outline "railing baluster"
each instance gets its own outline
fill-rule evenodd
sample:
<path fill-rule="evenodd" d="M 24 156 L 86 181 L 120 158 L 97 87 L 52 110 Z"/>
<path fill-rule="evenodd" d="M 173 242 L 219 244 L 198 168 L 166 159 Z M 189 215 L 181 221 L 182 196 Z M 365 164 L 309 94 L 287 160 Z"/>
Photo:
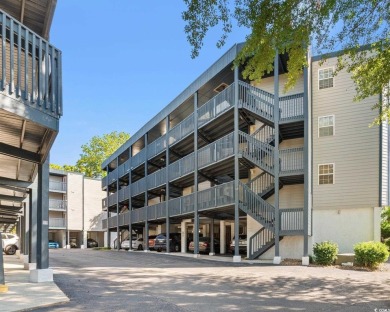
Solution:
<path fill-rule="evenodd" d="M 2 90 L 5 90 L 6 86 L 6 15 L 2 13 L 2 81 L 1 86 Z"/>
<path fill-rule="evenodd" d="M 10 19 L 10 77 L 9 90 L 9 94 L 13 94 L 14 90 L 14 24 L 13 26 L 14 23 L 12 19 Z"/>
<path fill-rule="evenodd" d="M 47 42 L 45 45 L 45 84 L 44 83 L 45 91 L 44 100 L 46 109 L 49 109 L 49 68 L 50 70 L 49 63 L 49 46 Z"/>
<path fill-rule="evenodd" d="M 29 100 L 29 93 L 28 95 L 29 89 L 28 83 L 29 79 L 29 77 L 28 73 L 29 69 L 28 65 L 29 51 L 29 32 L 26 27 L 25 32 L 25 41 L 24 50 L 25 60 L 24 71 L 25 69 L 24 78 L 24 87 L 25 97 L 24 95 L 25 100 Z"/>
<path fill-rule="evenodd" d="M 32 103 L 35 103 L 35 99 L 36 79 L 36 43 L 35 34 L 32 33 L 32 75 L 31 79 L 32 83 L 31 100 Z"/>
<path fill-rule="evenodd" d="M 17 86 L 16 93 L 17 97 L 20 97 L 21 95 L 21 51 L 22 39 L 21 41 L 22 31 L 21 24 L 18 24 L 18 33 L 17 52 Z"/>

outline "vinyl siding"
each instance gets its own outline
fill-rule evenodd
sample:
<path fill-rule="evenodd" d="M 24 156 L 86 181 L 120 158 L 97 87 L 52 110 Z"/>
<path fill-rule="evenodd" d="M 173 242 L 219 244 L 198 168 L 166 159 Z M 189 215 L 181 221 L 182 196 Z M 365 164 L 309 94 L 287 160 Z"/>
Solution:
<path fill-rule="evenodd" d="M 387 122 L 386 122 L 381 126 L 382 130 L 382 149 L 381 153 L 382 153 L 381 161 L 382 165 L 381 176 L 381 206 L 387 206 L 388 204 L 388 150 L 388 128 L 389 126 Z"/>
<path fill-rule="evenodd" d="M 355 86 L 348 73 L 343 71 L 334 78 L 334 87 L 320 90 L 318 88 L 318 68 L 333 67 L 338 61 L 334 58 L 329 60 L 320 67 L 318 62 L 312 62 L 312 92 L 313 156 L 313 209 L 334 209 L 368 207 L 378 206 L 379 200 L 379 128 L 375 126 L 370 128 L 370 124 L 376 116 L 377 111 L 372 111 L 371 107 L 375 104 L 378 98 L 372 97 L 360 102 L 352 102 L 355 94 Z M 335 115 L 335 125 L 334 136 L 318 138 L 318 116 Z M 335 163 L 334 185 L 318 185 L 318 164 Z"/>

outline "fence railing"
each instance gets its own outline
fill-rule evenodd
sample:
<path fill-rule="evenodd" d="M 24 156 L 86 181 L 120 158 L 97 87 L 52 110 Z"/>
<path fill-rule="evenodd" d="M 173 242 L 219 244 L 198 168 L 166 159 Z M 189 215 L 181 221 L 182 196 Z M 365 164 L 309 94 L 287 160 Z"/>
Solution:
<path fill-rule="evenodd" d="M 146 191 L 146 186 L 147 182 L 145 177 L 131 184 L 132 190 L 132 196 L 134 196 L 142 193 Z"/>
<path fill-rule="evenodd" d="M 211 208 L 228 205 L 234 204 L 234 181 L 232 181 L 198 192 L 198 211 L 205 210 Z"/>
<path fill-rule="evenodd" d="M 202 168 L 215 162 L 219 161 L 228 157 L 234 155 L 234 142 L 233 137 L 234 139 L 233 133 L 231 133 L 218 140 L 198 150 L 198 168 Z"/>
<path fill-rule="evenodd" d="M 201 127 L 222 114 L 234 106 L 234 84 L 232 84 L 215 96 L 203 105 L 198 109 L 198 127 Z"/>
<path fill-rule="evenodd" d="M 169 145 L 173 145 L 194 131 L 194 114 L 192 113 L 181 122 L 172 128 L 169 132 Z"/>
<path fill-rule="evenodd" d="M 65 182 L 60 181 L 56 181 L 50 180 L 49 183 L 49 190 L 56 191 L 66 192 L 67 188 L 67 183 Z"/>
<path fill-rule="evenodd" d="M 284 149 L 279 151 L 280 161 L 280 172 L 283 174 L 303 174 L 304 166 L 304 149 L 303 147 L 300 147 L 296 148 Z"/>
<path fill-rule="evenodd" d="M 166 146 L 166 136 L 164 133 L 164 135 L 149 144 L 147 149 L 148 151 L 148 159 L 149 159 L 157 155 L 164 150 L 165 150 Z"/>
<path fill-rule="evenodd" d="M 1 46 L 0 85 L 1 92 L 27 105 L 43 112 L 53 117 L 58 118 L 62 115 L 62 66 L 61 51 L 33 32 L 4 12 L 0 10 L 0 37 L 2 42 Z"/>
<path fill-rule="evenodd" d="M 56 210 L 60 210 L 65 211 L 67 208 L 67 201 L 65 200 L 53 199 L 49 199 L 49 209 Z"/>
<path fill-rule="evenodd" d="M 155 188 L 164 184 L 166 184 L 166 168 L 163 168 L 147 176 L 147 185 L 148 189 L 150 189 Z"/>
<path fill-rule="evenodd" d="M 66 220 L 63 218 L 49 218 L 49 228 L 65 228 L 66 226 Z"/>
<path fill-rule="evenodd" d="M 282 97 L 279 98 L 280 116 L 280 121 L 288 121 L 296 119 L 301 119 L 304 117 L 303 106 L 303 102 L 304 94 L 302 93 L 298 93 L 300 94 L 296 94 Z"/>
<path fill-rule="evenodd" d="M 122 187 L 118 192 L 118 198 L 119 202 L 125 201 L 125 200 L 129 199 L 129 190 L 130 186 L 124 186 L 126 187 Z"/>
<path fill-rule="evenodd" d="M 192 153 L 176 161 L 168 166 L 168 170 L 169 180 L 171 181 L 186 175 L 193 172 L 195 167 L 194 154 L 195 153 Z"/>
<path fill-rule="evenodd" d="M 146 158 L 146 149 L 144 148 L 131 158 L 131 166 L 132 168 L 136 168 L 144 162 L 145 162 Z"/>
<path fill-rule="evenodd" d="M 288 209 L 282 209 L 278 212 L 280 212 L 280 230 L 281 234 L 286 234 L 299 233 L 303 232 L 304 228 L 303 215 L 303 208 L 292 208 Z"/>

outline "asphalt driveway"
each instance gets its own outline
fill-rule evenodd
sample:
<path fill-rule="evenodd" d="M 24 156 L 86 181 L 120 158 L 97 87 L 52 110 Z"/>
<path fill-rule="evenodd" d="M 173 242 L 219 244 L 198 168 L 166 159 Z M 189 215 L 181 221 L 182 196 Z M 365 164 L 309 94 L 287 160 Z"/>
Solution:
<path fill-rule="evenodd" d="M 259 264 L 220 262 L 167 255 L 159 253 L 102 251 L 84 250 L 60 250 L 50 250 L 50 265 L 55 271 L 54 281 L 70 299 L 69 303 L 57 306 L 32 310 L 36 311 L 184 311 L 339 311 L 378 311 L 390 308 L 390 271 L 382 272 L 365 272 L 328 268 L 293 266 L 278 266 Z"/>

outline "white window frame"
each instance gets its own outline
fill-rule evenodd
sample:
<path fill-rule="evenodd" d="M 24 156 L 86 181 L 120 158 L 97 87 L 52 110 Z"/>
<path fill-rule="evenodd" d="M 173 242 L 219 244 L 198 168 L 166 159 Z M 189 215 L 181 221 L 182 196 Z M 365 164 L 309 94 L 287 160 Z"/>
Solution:
<path fill-rule="evenodd" d="M 318 138 L 329 137 L 335 136 L 335 115 L 333 114 L 334 115 L 330 115 L 318 116 L 318 128 L 317 126 L 318 132 Z M 320 135 L 320 118 L 325 118 L 328 117 L 333 117 L 333 135 L 321 136 Z"/>
<path fill-rule="evenodd" d="M 321 163 L 323 164 L 318 164 L 318 185 L 333 185 L 335 184 L 335 163 Z M 324 166 L 325 165 L 332 165 L 333 167 L 333 174 L 332 172 L 333 178 L 333 183 L 331 184 L 330 183 L 324 184 L 320 184 L 320 176 L 324 174 L 322 174 L 320 175 L 320 166 Z"/>
<path fill-rule="evenodd" d="M 319 68 L 318 71 L 318 90 L 324 90 L 328 89 L 336 87 L 335 86 L 335 81 L 334 70 L 334 66 L 329 66 L 331 67 Z M 333 85 L 332 87 L 324 88 L 320 89 L 320 71 L 323 71 L 328 69 L 331 69 L 332 71 Z M 327 79 L 329 79 L 328 77 Z"/>

